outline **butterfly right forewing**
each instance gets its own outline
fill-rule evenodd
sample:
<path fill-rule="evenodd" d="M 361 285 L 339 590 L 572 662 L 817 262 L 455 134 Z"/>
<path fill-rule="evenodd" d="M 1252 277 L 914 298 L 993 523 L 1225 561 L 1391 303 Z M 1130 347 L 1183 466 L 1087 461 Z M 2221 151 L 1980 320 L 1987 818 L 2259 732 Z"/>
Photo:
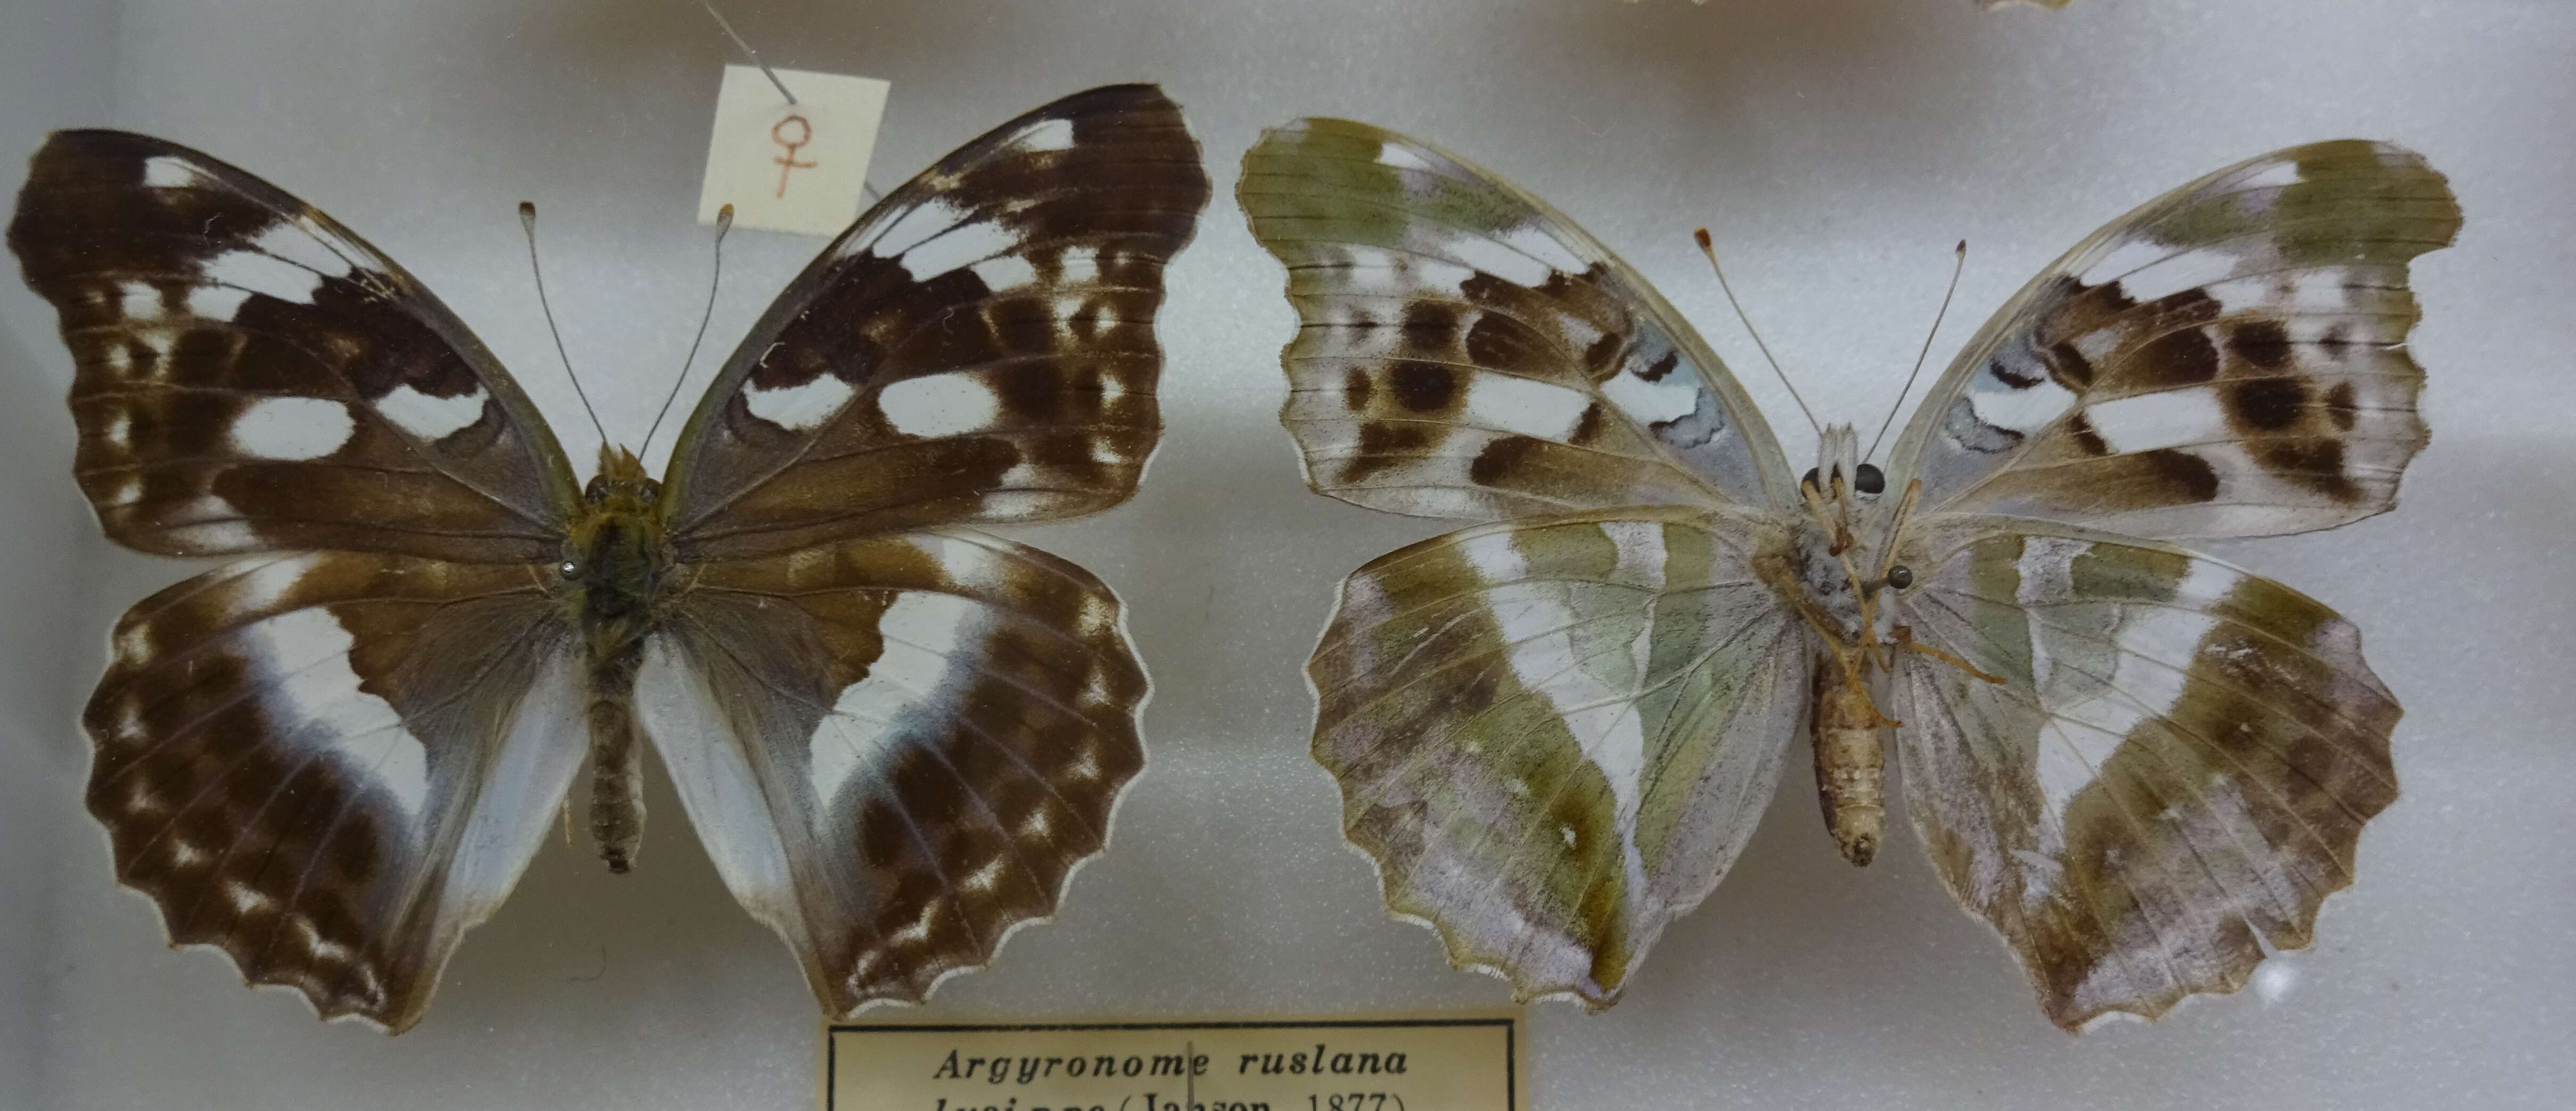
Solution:
<path fill-rule="evenodd" d="M 1392 512 L 1480 520 L 1625 505 L 1734 504 L 1755 507 L 1794 504 L 1794 486 L 1771 433 L 1739 385 L 1673 309 L 1613 253 L 1565 217 L 1493 174 L 1418 140 L 1344 119 L 1305 119 L 1272 130 L 1246 155 L 1238 195 L 1256 236 L 1288 269 L 1288 294 L 1302 325 L 1281 356 L 1293 390 L 1281 417 L 1303 451 L 1310 485 L 1329 496 Z"/>
<path fill-rule="evenodd" d="M 7 235 L 30 287 L 55 307 L 77 367 L 70 402 L 81 433 L 75 473 L 111 539 L 154 554 L 205 555 L 294 548 L 382 551 L 479 562 L 548 562 L 578 491 L 558 445 L 517 385 L 454 316 L 410 274 L 324 214 L 254 175 L 179 145 L 119 131 L 67 131 L 54 134 L 35 157 Z"/>

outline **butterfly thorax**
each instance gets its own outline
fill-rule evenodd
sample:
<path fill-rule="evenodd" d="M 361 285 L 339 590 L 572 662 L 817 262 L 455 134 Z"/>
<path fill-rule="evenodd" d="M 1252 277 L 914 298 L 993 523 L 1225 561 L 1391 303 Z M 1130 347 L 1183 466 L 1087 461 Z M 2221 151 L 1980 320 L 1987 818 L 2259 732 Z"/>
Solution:
<path fill-rule="evenodd" d="M 586 638 L 593 661 L 603 661 L 637 644 L 651 627 L 672 560 L 659 506 L 659 484 L 643 474 L 640 462 L 629 452 L 603 450 L 601 472 L 587 485 L 583 505 L 567 531 L 565 558 L 559 570 L 572 587 L 563 600 Z"/>
<path fill-rule="evenodd" d="M 588 714 L 592 768 L 591 828 L 606 863 L 615 872 L 627 871 L 640 836 L 643 817 L 637 734 L 632 707 L 633 682 L 642 662 L 645 638 L 658 623 L 665 601 L 672 558 L 659 502 L 659 487 L 631 451 L 602 447 L 600 471 L 586 487 L 583 504 L 566 533 L 566 556 L 559 570 L 572 587 L 562 600 L 586 641 L 590 691 Z"/>

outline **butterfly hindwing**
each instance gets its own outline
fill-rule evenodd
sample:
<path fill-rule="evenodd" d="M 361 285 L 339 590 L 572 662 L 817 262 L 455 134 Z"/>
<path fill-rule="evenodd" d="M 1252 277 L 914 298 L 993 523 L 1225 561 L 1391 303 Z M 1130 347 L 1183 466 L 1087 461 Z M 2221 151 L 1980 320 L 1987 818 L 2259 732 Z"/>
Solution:
<path fill-rule="evenodd" d="M 693 820 L 733 893 L 796 950 L 817 996 L 837 1016 L 882 999 L 920 1000 L 943 974 L 984 965 L 1014 925 L 1052 915 L 1071 869 L 1104 846 L 1116 797 L 1144 763 L 1135 720 L 1148 693 L 1112 593 L 1080 568 L 1036 550 L 961 529 L 881 535 L 779 557 L 706 563 L 691 573 L 673 625 L 653 642 L 638 684 L 639 707 Z"/>
<path fill-rule="evenodd" d="M 1258 240 L 1285 264 L 1301 328 L 1281 356 L 1293 389 L 1282 416 L 1304 454 L 1309 482 L 1317 491 L 1365 506 L 1413 515 L 1486 519 L 1640 504 L 1782 504 L 1796 497 L 1777 445 L 1740 387 L 1670 306 L 1609 250 L 1544 203 L 1461 159 L 1396 133 L 1344 120 L 1308 119 L 1270 130 L 1246 156 L 1238 196 Z"/>
<path fill-rule="evenodd" d="M 2414 404 L 2424 375 L 2403 344 L 2419 313 L 2408 283 L 2408 261 L 2452 241 L 2461 215 L 2444 179 L 2416 154 L 2388 144 L 2346 141 L 2291 148 L 2220 171 L 2143 206 L 2085 241 L 2036 278 L 1983 329 L 1929 394 L 1894 450 L 1887 473 L 1893 488 L 1921 478 L 1924 508 L 2046 517 L 2156 538 L 2276 535 L 2333 527 L 2392 506 L 2400 473 L 2428 437 Z"/>
<path fill-rule="evenodd" d="M 324 552 L 247 558 L 175 585 L 136 605 L 116 627 L 113 662 L 92 696 L 83 720 L 97 747 L 88 790 L 89 810 L 109 831 L 118 879 L 154 899 L 174 944 L 206 944 L 227 953 L 248 981 L 294 987 L 326 1018 L 352 1014 L 397 1032 L 417 1021 L 460 934 L 494 910 L 536 848 L 579 765 L 583 704 L 574 636 L 526 569 L 360 553 Z"/>
<path fill-rule="evenodd" d="M 1210 187 L 1179 108 L 1153 86 L 1131 84 L 1084 91 L 1028 113 L 954 152 L 876 205 L 818 257 L 753 328 L 693 414 L 674 453 L 663 500 L 688 559 L 763 555 L 856 535 L 924 525 L 1051 519 L 1105 508 L 1129 497 L 1161 430 L 1155 392 L 1163 358 L 1153 330 L 1168 261 L 1189 239 Z"/>
<path fill-rule="evenodd" d="M 56 308 L 77 368 L 70 400 L 80 433 L 75 472 L 110 538 L 158 555 L 205 555 L 294 548 L 364 550 L 486 562 L 549 560 L 576 488 L 559 447 L 518 387 L 454 316 L 408 273 L 327 216 L 252 175 L 179 145 L 118 131 L 59 131 L 37 153 L 7 236 L 30 286 Z"/>
<path fill-rule="evenodd" d="M 1313 754 L 1341 783 L 1346 832 L 1378 862 L 1389 907 L 1432 923 L 1457 965 L 1500 971 L 1522 999 L 1566 993 L 1605 1007 L 1666 922 L 1700 902 L 1739 852 L 1771 795 L 1783 750 L 1806 697 L 1810 662 L 1802 630 L 1751 570 L 1752 553 L 1776 525 L 1677 507 L 1574 514 L 1474 527 L 1394 551 L 1354 572 L 1309 668 L 1320 699 Z"/>
<path fill-rule="evenodd" d="M 2322 605 L 2280 584 L 2170 546 L 2026 519 L 1945 517 L 1914 541 L 1918 582 L 1899 609 L 1915 636 L 2004 680 L 1997 685 L 1925 656 L 1907 655 L 1892 681 L 1908 809 L 1938 871 L 1962 906 L 1993 925 L 2023 960 L 2051 1018 L 2070 1030 L 2113 1010 L 2154 1018 L 2191 993 L 2236 991 L 2268 950 L 2305 947 L 2322 899 L 2349 884 L 2361 827 L 2397 796 L 2388 738 L 2402 711 L 2361 657 L 2359 631 Z"/>

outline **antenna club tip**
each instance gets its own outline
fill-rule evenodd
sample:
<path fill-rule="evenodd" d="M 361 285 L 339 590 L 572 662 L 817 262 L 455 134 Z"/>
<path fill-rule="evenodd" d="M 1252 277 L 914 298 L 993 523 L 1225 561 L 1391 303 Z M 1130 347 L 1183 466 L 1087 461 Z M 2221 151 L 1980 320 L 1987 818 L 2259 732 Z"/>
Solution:
<path fill-rule="evenodd" d="M 1955 254 L 1963 255 L 1967 252 L 1967 242 L 1964 238 L 1959 240 L 1955 248 Z"/>
<path fill-rule="evenodd" d="M 536 217 L 536 208 L 533 202 L 524 200 L 517 205 L 518 215 L 523 224 L 532 224 Z"/>
<path fill-rule="evenodd" d="M 729 227 L 735 217 L 735 208 L 730 202 L 720 206 L 716 222 L 721 227 Z"/>
<path fill-rule="evenodd" d="M 1711 249 L 1713 244 L 1711 236 L 1705 226 L 1694 230 L 1694 239 L 1698 246 L 1704 250 Z"/>

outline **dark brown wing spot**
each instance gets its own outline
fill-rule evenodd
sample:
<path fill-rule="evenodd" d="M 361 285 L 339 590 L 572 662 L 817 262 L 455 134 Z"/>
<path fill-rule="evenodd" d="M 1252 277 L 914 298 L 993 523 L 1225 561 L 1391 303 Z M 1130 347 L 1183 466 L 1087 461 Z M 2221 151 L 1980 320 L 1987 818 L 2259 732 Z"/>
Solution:
<path fill-rule="evenodd" d="M 1452 405 L 1458 391 L 1455 368 L 1439 364 L 1414 360 L 1403 360 L 1394 364 L 1389 373 L 1390 390 L 1397 403 L 1407 410 L 1418 413 L 1437 413 Z"/>
<path fill-rule="evenodd" d="M 2366 494 L 2345 472 L 2345 448 L 2340 439 L 2310 439 L 2269 441 L 2253 445 L 2256 459 L 2268 471 L 2278 477 L 2308 488 L 2339 502 L 2350 504 L 2362 501 Z"/>
<path fill-rule="evenodd" d="M 1366 371 L 1355 368 L 1346 372 L 1344 383 L 1344 395 L 1346 407 L 1353 412 L 1365 412 L 1374 392 L 1374 383 Z"/>
<path fill-rule="evenodd" d="M 2087 414 L 2079 410 L 2070 417 L 2067 426 L 2067 433 L 2088 455 L 2103 456 L 2111 454 L 2108 444 L 2091 424 Z"/>
<path fill-rule="evenodd" d="M 2069 391 L 2080 393 L 2089 388 L 2094 378 L 2094 367 L 2071 342 L 2062 342 L 2049 347 L 2046 360 L 2056 381 Z"/>
<path fill-rule="evenodd" d="M 1529 437 L 1509 436 L 1490 442 L 1470 465 L 1470 479 L 1479 485 L 1494 486 L 1502 485 L 1515 472 L 1529 465 L 1534 456 L 1545 449 L 1546 442 Z"/>
<path fill-rule="evenodd" d="M 1568 442 L 1578 444 L 1589 444 L 1599 435 L 1604 423 L 1603 407 L 1599 402 L 1588 403 Z"/>
<path fill-rule="evenodd" d="M 1987 371 L 1990 376 L 2010 389 L 2017 390 L 2029 389 L 2039 384 L 2044 379 L 2039 376 L 2021 374 L 2009 368 L 1999 360 L 1990 361 Z"/>
<path fill-rule="evenodd" d="M 2308 390 L 2298 379 L 2284 376 L 2270 376 L 2230 382 L 2225 388 L 2226 402 L 2230 415 L 2239 426 L 2253 432 L 2277 432 L 2298 422 L 2308 402 Z"/>
<path fill-rule="evenodd" d="M 2293 347 L 2281 322 L 2270 320 L 2255 320 L 2237 326 L 2229 336 L 2229 350 L 2252 364 L 2265 370 L 2280 370 L 2290 364 Z"/>
<path fill-rule="evenodd" d="M 2211 501 L 2217 497 L 2220 483 L 2217 473 L 2209 462 L 2194 454 L 2169 448 L 2140 453 L 2134 457 L 2160 480 L 2184 492 L 2184 496 L 2174 504 Z"/>
<path fill-rule="evenodd" d="M 2144 346 L 2126 365 L 2125 378 L 2141 389 L 2174 388 L 2206 383 L 2216 378 L 2221 362 L 2216 346 L 2201 328 L 2191 328 L 2164 336 Z"/>
<path fill-rule="evenodd" d="M 1584 361 L 1591 379 L 1598 381 L 1606 378 L 1615 371 L 1623 345 L 1621 335 L 1613 332 L 1606 332 L 1586 347 Z"/>
<path fill-rule="evenodd" d="M 2354 385 L 2349 380 L 2337 384 L 2329 390 L 2326 399 L 2326 413 L 2339 430 L 2349 431 L 2354 427 L 2357 419 L 2356 398 Z"/>
<path fill-rule="evenodd" d="M 1481 366 L 1504 368 L 1521 363 L 1522 346 L 1508 317 L 1491 311 L 1480 313 L 1465 337 L 1465 351 L 1470 361 Z"/>
<path fill-rule="evenodd" d="M 1421 453 L 1431 445 L 1437 435 L 1434 428 L 1425 424 L 1406 422 L 1372 421 L 1361 425 L 1356 453 L 1345 462 L 1342 481 L 1347 484 L 1356 484 Z"/>

